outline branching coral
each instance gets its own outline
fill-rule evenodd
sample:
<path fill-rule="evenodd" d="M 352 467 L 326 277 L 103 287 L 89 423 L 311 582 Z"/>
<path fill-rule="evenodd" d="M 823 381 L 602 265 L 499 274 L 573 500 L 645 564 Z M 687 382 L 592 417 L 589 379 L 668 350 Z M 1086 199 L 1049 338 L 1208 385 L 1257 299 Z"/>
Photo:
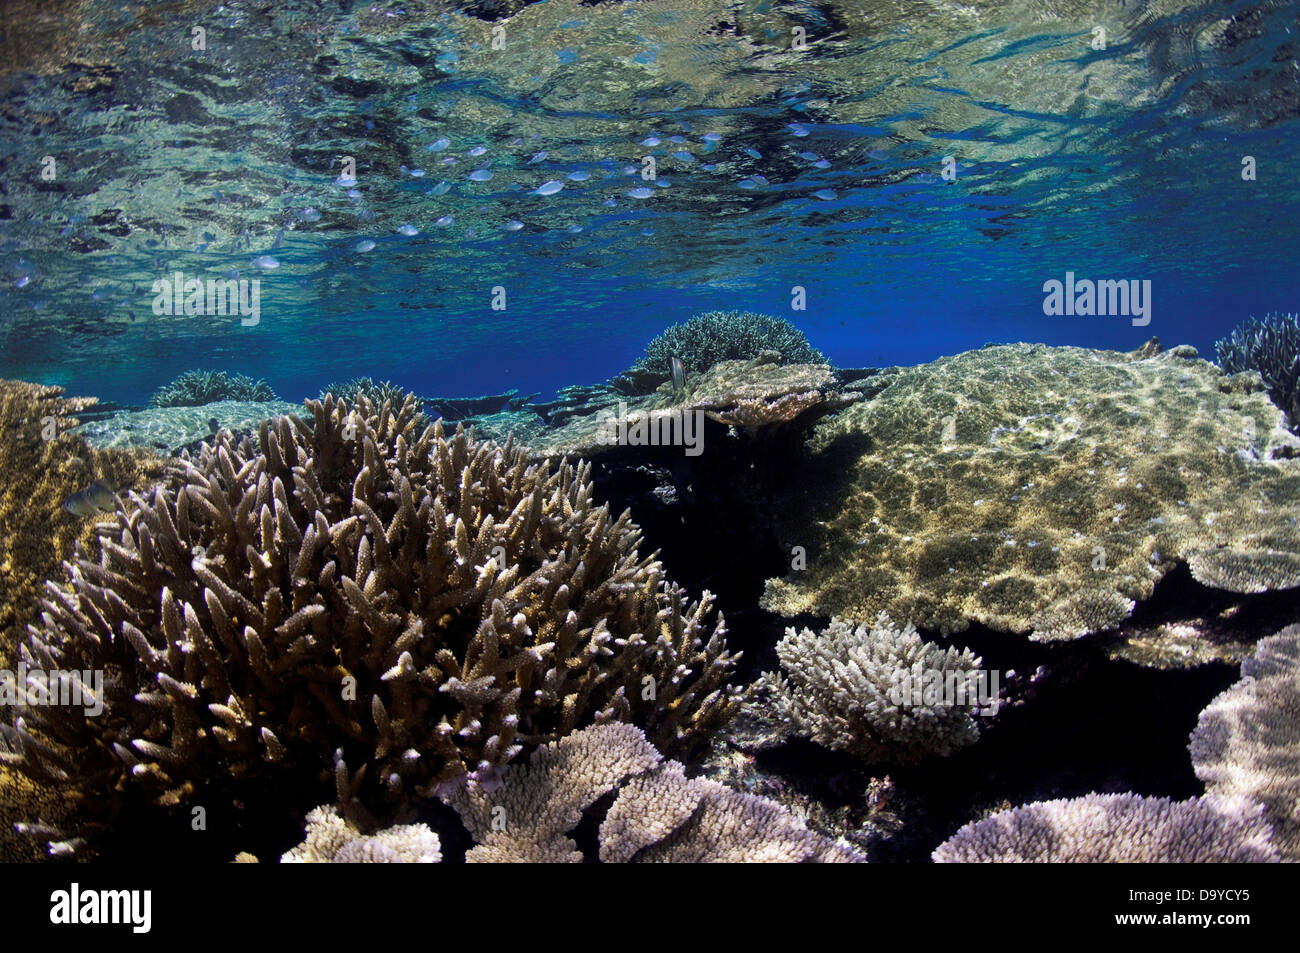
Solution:
<path fill-rule="evenodd" d="M 942 633 L 961 631 L 972 622 L 1046 641 L 1075 638 L 1116 627 L 1171 569 L 1184 561 L 1200 583 L 1241 593 L 1290 588 L 1300 585 L 1300 447 L 1254 375 L 1227 376 L 1183 345 L 1152 356 L 1024 344 L 990 347 L 876 375 L 873 395 L 819 425 L 811 440 L 808 478 L 791 475 L 788 495 L 774 511 L 782 547 L 805 546 L 807 567 L 767 583 L 763 606 L 789 616 L 808 611 L 869 623 L 880 611 Z"/>
<path fill-rule="evenodd" d="M 1286 413 L 1293 429 L 1300 427 L 1300 314 L 1268 314 L 1261 320 L 1252 318 L 1235 328 L 1229 336 L 1214 342 L 1219 365 L 1229 374 L 1253 371 L 1260 374 L 1274 403 Z"/>
<path fill-rule="evenodd" d="M 363 834 L 339 815 L 335 807 L 323 806 L 312 810 L 308 815 L 304 842 L 283 855 L 282 863 L 438 863 L 442 859 L 440 842 L 437 834 L 423 824 L 397 825 L 379 830 L 371 834 Z"/>
<path fill-rule="evenodd" d="M 682 362 L 687 372 L 701 373 L 724 360 L 745 360 L 754 358 L 764 351 L 778 351 L 782 364 L 826 364 L 827 358 L 810 345 L 802 331 L 782 318 L 748 312 L 720 311 L 701 314 L 683 323 L 670 326 L 647 345 L 645 353 L 632 370 L 637 379 L 657 383 L 671 378 L 671 358 L 675 356 Z"/>
<path fill-rule="evenodd" d="M 1279 856 L 1269 840 L 1270 831 L 1258 804 L 1242 799 L 1224 801 L 1210 796 L 1181 802 L 1130 794 L 1091 794 L 1078 798 L 1031 803 L 964 826 L 932 853 L 936 862 L 1197 863 L 1277 862 Z"/>
<path fill-rule="evenodd" d="M 665 582 L 658 562 L 637 552 L 641 534 L 628 518 L 593 505 L 587 467 L 529 465 L 520 450 L 444 434 L 440 425 L 415 432 L 416 400 L 411 396 L 399 407 L 309 401 L 310 420 L 286 416 L 262 424 L 256 443 L 223 433 L 194 460 L 184 459 L 172 482 L 132 501 L 104 542 L 102 560 L 69 566 L 67 582 L 51 587 L 42 622 L 23 652 L 34 667 L 106 671 L 105 711 L 97 719 L 71 708 L 21 707 L 2 731 L 9 753 L 0 757 L 35 778 L 59 782 L 91 804 L 113 804 L 124 788 L 144 790 L 163 806 L 186 800 L 215 773 L 240 781 L 282 764 L 332 772 L 336 753 L 360 768 L 352 784 L 364 807 L 381 815 L 464 771 L 482 771 L 507 763 L 525 743 L 544 743 L 591 721 L 635 720 L 665 749 L 688 750 L 734 713 L 740 694 L 724 684 L 733 664 L 720 622 L 711 634 L 705 624 L 711 598 L 688 605 L 680 589 Z"/>
<path fill-rule="evenodd" d="M 1300 625 L 1293 625 L 1258 643 L 1255 656 L 1242 662 L 1242 679 L 1220 695 L 1202 712 L 1190 739 L 1189 750 L 1197 776 L 1207 783 L 1207 793 L 1222 797 L 1245 796 L 1261 802 L 1275 833 L 1274 841 L 1287 859 L 1300 861 Z"/>
<path fill-rule="evenodd" d="M 324 400 L 327 394 L 331 394 L 337 399 L 353 405 L 359 396 L 364 396 L 377 407 L 381 407 L 385 401 L 392 400 L 396 406 L 400 406 L 408 392 L 389 381 L 376 382 L 371 377 L 359 377 L 342 382 L 332 382 L 320 392 L 320 399 Z"/>
<path fill-rule="evenodd" d="M 278 399 L 266 381 L 253 379 L 241 374 L 228 375 L 223 370 L 188 370 L 159 389 L 149 400 L 152 407 L 195 406 L 224 400 L 247 401 L 268 401 Z"/>
<path fill-rule="evenodd" d="M 883 612 L 874 627 L 857 626 L 835 619 L 823 633 L 788 628 L 777 649 L 783 672 L 768 672 L 763 679 L 775 716 L 792 731 L 826 746 L 847 751 L 871 761 L 889 760 L 912 761 L 931 755 L 946 755 L 977 740 L 980 732 L 973 718 L 979 692 L 976 680 L 981 661 L 968 650 L 945 649 L 923 640 L 911 625 L 899 630 Z M 950 683 L 961 696 L 945 697 Z"/>
<path fill-rule="evenodd" d="M 611 724 L 590 728 L 535 751 L 527 766 L 510 765 L 492 790 L 476 782 L 447 784 L 442 796 L 458 813 L 478 844 L 465 858 L 472 862 L 581 862 L 585 857 L 568 834 L 578 825 L 584 811 L 613 790 L 618 792 L 599 829 L 600 859 L 605 862 L 794 862 L 803 861 L 850 862 L 862 859 L 853 848 L 813 833 L 774 801 L 735 792 L 716 782 L 686 779 L 681 763 L 663 760 L 641 731 L 630 725 Z"/>

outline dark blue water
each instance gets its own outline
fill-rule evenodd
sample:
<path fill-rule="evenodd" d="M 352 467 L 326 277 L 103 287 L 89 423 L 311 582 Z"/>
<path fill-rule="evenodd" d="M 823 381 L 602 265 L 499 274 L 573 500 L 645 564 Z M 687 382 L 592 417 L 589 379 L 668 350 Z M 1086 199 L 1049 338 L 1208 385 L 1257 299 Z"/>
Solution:
<path fill-rule="evenodd" d="M 516 388 L 525 393 L 599 381 L 627 368 L 663 327 L 709 309 L 743 309 L 785 316 L 842 367 L 921 362 L 988 343 L 1023 340 L 1132 350 L 1154 335 L 1212 354 L 1213 341 L 1250 316 L 1298 308 L 1300 284 L 1294 249 L 1300 237 L 1298 15 L 1295 4 L 1090 2 L 1052 4 L 908 2 L 798 5 L 684 3 L 581 4 L 530 4 L 509 20 L 505 50 L 490 49 L 493 20 L 464 15 L 456 4 L 291 4 L 269 12 L 249 4 L 129 4 L 105 13 L 21 3 L 6 5 L 0 135 L 0 373 L 137 405 L 184 369 L 209 366 L 265 378 L 287 400 L 314 394 L 328 382 L 360 375 L 393 380 L 426 395 L 471 395 Z M 179 271 L 187 277 L 260 280 L 261 312 L 255 327 L 225 315 L 154 315 L 151 283 Z M 1150 324 L 1136 327 L 1128 316 L 1045 316 L 1043 283 L 1081 278 L 1151 281 Z M 356 159 L 356 184 L 338 182 L 342 155 Z M 790 50 L 792 23 L 814 40 L 805 51 Z M 205 24 L 207 51 L 190 49 L 193 24 Z M 653 183 L 639 174 L 647 154 L 657 162 Z M 1107 27 L 1106 49 L 1092 48 L 1097 25 Z M 46 155 L 56 158 L 54 179 L 40 177 Z M 494 288 L 505 289 L 506 310 L 492 309 Z M 1244 156 L 1254 158 L 1255 179 L 1242 179 Z M 534 193 L 549 180 L 565 186 L 552 195 Z M 944 157 L 955 158 L 955 179 L 944 180 Z"/>

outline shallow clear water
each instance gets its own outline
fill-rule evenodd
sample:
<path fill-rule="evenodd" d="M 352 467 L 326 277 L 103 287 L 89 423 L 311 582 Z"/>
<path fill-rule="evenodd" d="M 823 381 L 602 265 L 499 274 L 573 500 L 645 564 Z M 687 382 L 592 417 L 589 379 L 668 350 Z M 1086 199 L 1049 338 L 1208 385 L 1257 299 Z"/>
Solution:
<path fill-rule="evenodd" d="M 1152 336 L 1202 349 L 1249 315 L 1297 308 L 1300 274 L 1293 264 L 1300 214 L 1295 162 L 1300 152 L 1300 23 L 1294 3 L 1007 0 L 964 4 L 937 0 L 822 2 L 478 3 L 476 17 L 453 3 L 21 3 L 4 5 L 0 96 L 0 375 L 61 384 L 71 391 L 134 404 L 188 367 L 216 367 L 266 378 L 285 399 L 311 395 L 331 380 L 361 375 L 392 379 L 423 394 L 460 395 L 595 382 L 625 369 L 663 326 L 707 309 L 740 308 L 789 317 L 838 365 L 920 362 L 993 341 L 1028 340 L 1130 349 Z M 1044 281 L 1079 278 L 1151 280 L 1151 320 L 1044 315 Z M 153 282 L 174 276 L 259 280 L 258 323 L 226 315 L 155 315 Z M 807 309 L 792 310 L 793 287 L 804 288 Z M 342 156 L 355 158 L 355 183 L 343 177 Z M 655 180 L 641 177 L 645 156 L 655 158 Z M 1253 157 L 1257 177 L 1242 179 L 1245 156 Z"/>

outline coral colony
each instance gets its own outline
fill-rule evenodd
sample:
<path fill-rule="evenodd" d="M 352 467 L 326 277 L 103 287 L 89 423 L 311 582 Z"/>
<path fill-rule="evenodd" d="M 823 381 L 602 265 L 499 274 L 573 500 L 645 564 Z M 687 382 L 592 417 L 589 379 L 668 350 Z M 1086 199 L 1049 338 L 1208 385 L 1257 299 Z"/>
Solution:
<path fill-rule="evenodd" d="M 1300 318 L 1294 312 L 1295 186 L 1285 167 L 1300 147 L 1295 4 L 1265 2 L 797 3 L 438 2 L 157 5 L 130 0 L 106 20 L 79 4 L 13 5 L 0 72 L 0 439 L 0 862 L 262 863 L 1300 863 Z M 152 930 L 149 891 L 91 888 L 67 878 L 51 896 L 50 923 Z M 1190 904 L 1192 881 L 1117 890 L 1131 904 Z M 1237 883 L 1207 885 L 1208 903 L 1239 903 Z"/>

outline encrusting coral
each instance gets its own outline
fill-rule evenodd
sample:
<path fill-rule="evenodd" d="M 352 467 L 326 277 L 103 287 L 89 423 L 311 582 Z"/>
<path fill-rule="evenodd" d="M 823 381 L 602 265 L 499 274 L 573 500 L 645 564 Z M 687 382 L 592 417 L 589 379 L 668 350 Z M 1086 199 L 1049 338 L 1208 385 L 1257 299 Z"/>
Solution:
<path fill-rule="evenodd" d="M 581 862 L 585 857 L 568 833 L 578 826 L 584 811 L 611 792 L 618 791 L 599 828 L 599 860 L 606 862 L 854 862 L 862 859 L 853 847 L 818 835 L 774 801 L 735 792 L 713 781 L 686 779 L 682 764 L 664 760 L 639 729 L 627 724 L 607 724 L 580 731 L 535 751 L 527 764 L 506 767 L 496 785 L 486 786 L 473 780 L 446 784 L 440 797 L 456 810 L 477 844 L 465 857 L 470 862 Z"/>
<path fill-rule="evenodd" d="M 812 480 L 791 474 L 786 501 L 776 509 L 782 545 L 807 548 L 807 568 L 768 582 L 763 605 L 788 616 L 808 611 L 868 623 L 881 611 L 946 635 L 976 622 L 1004 631 L 1029 633 L 1034 640 L 1070 639 L 1114 627 L 1182 560 L 1202 584 L 1241 593 L 1300 586 L 1300 445 L 1254 375 L 1227 376 L 1184 346 L 1150 356 L 1074 348 L 1019 344 L 983 348 L 915 367 L 889 369 L 873 378 L 872 396 L 819 425 L 810 442 Z"/>
<path fill-rule="evenodd" d="M 1219 365 L 1228 373 L 1257 372 L 1261 377 L 1273 402 L 1286 413 L 1291 427 L 1300 429 L 1300 314 L 1268 314 L 1261 320 L 1252 318 L 1235 328 L 1228 337 L 1214 342 Z"/>
<path fill-rule="evenodd" d="M 976 682 L 982 661 L 967 649 L 960 651 L 925 642 L 911 625 L 899 630 L 883 612 L 873 627 L 834 620 L 822 633 L 789 628 L 776 647 L 783 671 L 765 673 L 762 689 L 773 715 L 789 730 L 831 748 L 846 751 L 870 761 L 915 761 L 930 755 L 944 756 L 976 741 L 980 733 L 974 718 L 982 692 Z"/>
<path fill-rule="evenodd" d="M 594 505 L 586 467 L 530 465 L 518 448 L 476 441 L 462 431 L 447 439 L 439 425 L 415 432 L 416 400 L 410 396 L 400 406 L 309 401 L 310 420 L 284 416 L 262 424 L 255 443 L 221 434 L 194 459 L 183 458 L 172 480 L 131 501 L 104 536 L 100 561 L 78 560 L 50 593 L 23 655 L 34 667 L 106 671 L 103 714 L 92 719 L 77 707 L 19 707 L 0 729 L 0 761 L 71 792 L 88 812 L 111 809 L 125 789 L 143 790 L 161 806 L 185 802 L 215 774 L 228 785 L 289 764 L 336 775 L 345 761 L 360 767 L 350 781 L 362 807 L 382 817 L 458 774 L 503 766 L 527 743 L 546 743 L 590 721 L 635 720 L 666 750 L 690 750 L 735 712 L 741 693 L 725 684 L 736 658 L 726 651 L 723 625 L 705 626 L 711 597 L 690 605 L 653 558 L 638 556 L 639 532 L 629 519 Z"/>
<path fill-rule="evenodd" d="M 1065 863 L 1219 863 L 1276 862 L 1279 858 L 1270 840 L 1270 830 L 1258 804 L 1245 799 L 1223 800 L 1209 796 L 1181 802 L 1126 794 L 1089 794 L 1083 797 L 1031 803 L 964 826 L 934 851 L 933 858 L 938 863 L 1000 862 Z"/>
<path fill-rule="evenodd" d="M 1216 698 L 1202 712 L 1188 747 L 1197 776 L 1207 784 L 1207 793 L 1220 797 L 1245 796 L 1260 802 L 1275 832 L 1273 841 L 1287 859 L 1300 862 L 1300 625 L 1293 625 L 1257 643 L 1255 655 L 1242 663 L 1242 679 Z"/>
<path fill-rule="evenodd" d="M 624 376 L 636 393 L 644 393 L 671 377 L 671 358 L 678 358 L 688 373 L 702 373 L 721 361 L 753 359 L 765 351 L 776 352 L 782 364 L 826 364 L 827 358 L 810 345 L 802 331 L 783 318 L 740 311 L 716 311 L 701 314 L 683 323 L 673 325 L 649 342 L 642 357 Z"/>
<path fill-rule="evenodd" d="M 440 841 L 436 833 L 423 824 L 397 825 L 366 835 L 347 822 L 331 805 L 313 809 L 308 815 L 304 843 L 283 854 L 281 863 L 439 863 L 442 858 Z"/>
<path fill-rule="evenodd" d="M 276 394 L 264 380 L 256 380 L 241 374 L 228 375 L 224 370 L 188 370 L 157 390 L 150 399 L 150 407 L 195 406 L 226 400 L 259 402 L 277 400 Z"/>

